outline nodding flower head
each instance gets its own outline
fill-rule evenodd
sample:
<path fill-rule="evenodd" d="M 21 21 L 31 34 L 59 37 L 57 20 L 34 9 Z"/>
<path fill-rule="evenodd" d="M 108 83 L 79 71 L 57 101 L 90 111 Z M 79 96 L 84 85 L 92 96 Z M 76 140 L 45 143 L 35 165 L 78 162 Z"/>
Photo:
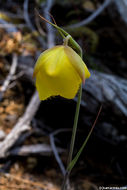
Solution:
<path fill-rule="evenodd" d="M 71 47 L 63 45 L 59 45 L 49 49 L 43 52 L 39 57 L 36 63 L 33 76 L 36 78 L 36 87 L 39 94 L 39 96 L 40 100 L 44 100 L 52 96 L 58 96 L 58 95 L 68 99 L 73 99 L 75 96 L 82 82 L 84 83 L 86 78 L 90 78 L 90 74 L 87 67 L 81 58 Z"/>

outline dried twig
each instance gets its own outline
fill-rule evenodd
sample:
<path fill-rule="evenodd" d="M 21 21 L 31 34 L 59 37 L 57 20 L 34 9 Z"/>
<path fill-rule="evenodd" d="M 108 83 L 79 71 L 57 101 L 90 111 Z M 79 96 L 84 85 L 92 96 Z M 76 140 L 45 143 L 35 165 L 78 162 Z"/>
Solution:
<path fill-rule="evenodd" d="M 27 145 L 25 145 L 21 147 L 17 147 L 11 150 L 8 155 L 11 156 L 18 156 L 16 155 L 21 156 L 25 156 L 34 155 L 38 155 L 49 156 L 53 154 L 53 153 L 52 149 L 50 145 L 46 144 L 42 143 L 44 144 Z M 56 150 L 60 153 L 64 151 L 63 149 L 59 148 Z"/>
<path fill-rule="evenodd" d="M 2 158 L 6 157 L 7 153 L 7 150 L 8 152 L 9 148 L 11 148 L 22 133 L 26 131 L 30 130 L 30 126 L 29 125 L 37 110 L 39 105 L 40 105 L 40 103 L 37 92 L 35 92 L 31 100 L 30 101 L 28 106 L 24 114 L 18 121 L 14 127 L 11 131 L 6 137 L 0 144 L 0 158 Z"/>
<path fill-rule="evenodd" d="M 60 168 L 63 175 L 64 176 L 66 171 L 64 166 L 58 153 L 58 149 L 55 144 L 55 141 L 54 136 L 62 132 L 67 132 L 73 130 L 68 128 L 66 129 L 65 127 L 64 129 L 60 129 L 56 130 L 55 131 L 51 133 L 49 137 L 50 137 L 50 141 L 53 152 L 57 162 Z"/>
<path fill-rule="evenodd" d="M 10 83 L 13 78 L 14 73 L 15 74 L 17 66 L 18 60 L 18 58 L 16 54 L 13 54 L 12 64 L 10 70 L 10 71 L 2 86 L 0 90 L 1 93 L 3 94 L 7 89 Z"/>
<path fill-rule="evenodd" d="M 0 27 L 5 28 L 8 33 L 17 32 L 17 28 L 11 23 L 11 24 L 6 21 L 2 19 L 0 19 Z"/>
<path fill-rule="evenodd" d="M 33 31 L 35 31 L 35 29 L 32 23 L 31 22 L 30 17 L 29 19 L 28 8 L 28 2 L 30 1 L 26 0 L 24 2 L 24 17 L 27 24 L 29 28 Z"/>
<path fill-rule="evenodd" d="M 58 153 L 57 146 L 56 148 L 54 137 L 52 133 L 50 136 L 50 141 L 53 152 L 55 156 L 55 158 L 58 164 L 63 175 L 64 176 L 66 172 L 65 168 L 61 159 L 60 158 L 59 154 Z"/>
<path fill-rule="evenodd" d="M 50 44 L 49 48 L 53 46 L 54 46 L 54 41 L 55 41 L 54 37 L 55 39 L 53 28 L 51 25 L 46 22 L 48 37 L 47 41 L 48 39 L 48 44 Z M 44 10 L 44 16 L 47 20 L 51 21 L 51 18 L 49 14 L 52 6 L 53 6 L 53 1 L 55 0 L 47 0 L 46 6 Z"/>
<path fill-rule="evenodd" d="M 6 21 L 1 23 L 1 20 L 0 23 L 0 28 L 1 28 L 5 29 L 8 33 L 17 32 L 18 30 L 14 27 L 23 28 L 27 26 L 24 24 L 16 24 L 14 25 L 10 23 L 6 23 Z M 2 25 L 2 23 L 3 23 L 3 24 Z M 16 30 L 15 31 L 15 29 L 16 29 Z"/>
<path fill-rule="evenodd" d="M 60 168 L 63 175 L 64 176 L 66 172 L 65 168 L 58 153 L 57 146 L 56 148 L 54 136 L 61 132 L 70 131 L 70 129 L 60 129 L 58 130 L 57 130 L 52 133 L 51 133 L 49 137 L 50 137 L 50 141 L 53 152 L 57 162 Z"/>
<path fill-rule="evenodd" d="M 24 17 L 26 22 L 28 26 L 32 32 L 36 31 L 36 30 L 34 26 L 31 22 L 30 17 L 29 19 L 28 8 L 29 0 L 24 0 Z M 44 49 L 45 47 L 46 49 L 46 44 L 44 40 L 42 40 L 44 39 L 39 36 L 36 36 L 37 39 Z"/>
<path fill-rule="evenodd" d="M 76 28 L 87 25 L 88 24 L 92 21 L 103 12 L 105 8 L 109 6 L 109 4 L 113 1 L 111 0 L 105 0 L 103 4 L 92 14 L 87 18 L 82 21 L 78 23 L 67 26 L 66 28 Z"/>
<path fill-rule="evenodd" d="M 37 28 L 39 32 L 42 36 L 46 36 L 46 34 L 42 28 L 40 23 L 40 19 L 39 19 L 38 15 L 35 14 L 35 21 Z"/>

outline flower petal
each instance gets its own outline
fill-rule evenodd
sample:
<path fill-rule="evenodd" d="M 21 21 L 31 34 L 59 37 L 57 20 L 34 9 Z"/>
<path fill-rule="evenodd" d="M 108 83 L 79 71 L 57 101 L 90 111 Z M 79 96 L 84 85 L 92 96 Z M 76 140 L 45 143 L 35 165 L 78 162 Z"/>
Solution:
<path fill-rule="evenodd" d="M 39 71 L 36 76 L 36 86 L 39 93 L 39 96 L 40 100 L 44 100 L 51 96 L 55 96 L 59 95 L 65 98 L 72 99 L 74 98 L 78 90 L 81 83 L 81 79 L 79 75 L 73 66 L 70 62 L 67 56 L 63 50 L 64 49 L 60 48 L 58 54 L 56 54 L 55 58 L 52 58 L 57 60 L 55 64 L 55 66 L 51 66 L 54 64 L 54 60 L 50 59 L 45 62 L 42 68 L 42 66 L 41 66 Z"/>
<path fill-rule="evenodd" d="M 34 70 L 33 77 L 35 77 L 37 73 L 40 69 L 40 68 L 47 60 L 52 59 L 52 61 L 54 57 L 55 59 L 55 53 L 56 55 L 59 50 L 59 47 L 61 46 L 56 46 L 52 48 L 51 48 L 47 50 L 46 50 L 42 53 L 41 54 L 38 59 L 35 65 Z"/>
<path fill-rule="evenodd" d="M 71 47 L 67 46 L 65 46 L 64 50 L 66 53 L 70 61 L 73 66 L 77 71 L 79 74 L 83 82 L 85 81 L 85 79 L 90 77 L 90 72 L 89 72 L 87 67 L 86 65 L 81 58 Z"/>

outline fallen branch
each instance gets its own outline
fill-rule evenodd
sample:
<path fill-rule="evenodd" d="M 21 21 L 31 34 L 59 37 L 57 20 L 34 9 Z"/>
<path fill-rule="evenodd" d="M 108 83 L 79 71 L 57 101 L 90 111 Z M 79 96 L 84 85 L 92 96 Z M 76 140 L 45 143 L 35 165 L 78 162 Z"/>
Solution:
<path fill-rule="evenodd" d="M 17 147 L 8 152 L 7 156 L 23 156 L 36 155 L 49 156 L 53 154 L 53 152 L 51 146 L 47 144 L 36 144 L 34 145 L 25 145 L 21 147 Z M 57 148 L 57 151 L 60 153 L 62 153 L 64 150 L 60 148 Z"/>
<path fill-rule="evenodd" d="M 37 92 L 35 92 L 32 98 L 29 103 L 28 107 L 27 107 L 25 112 L 23 116 L 21 118 L 20 117 L 18 121 L 11 131 L 6 137 L 0 144 L 0 158 L 3 158 L 7 156 L 7 153 L 8 151 L 14 144 L 18 139 L 19 137 L 22 133 L 27 131 L 31 129 L 29 125 L 30 125 L 30 123 L 36 112 L 37 111 L 40 104 L 40 100 L 39 100 Z"/>
<path fill-rule="evenodd" d="M 117 76 L 101 73 L 96 71 L 92 72 L 91 70 L 91 75 L 90 79 L 86 81 L 86 85 L 82 87 L 89 93 L 93 100 L 93 96 L 96 103 L 95 105 L 93 104 L 95 103 L 91 102 L 91 109 L 90 111 L 94 110 L 93 112 L 95 111 L 94 107 L 99 103 L 105 103 L 105 104 L 110 102 L 110 104 L 116 108 L 117 108 L 117 115 L 119 109 L 119 114 L 121 113 L 126 116 L 127 116 L 127 80 Z M 82 103 L 86 104 L 85 102 Z M 89 102 L 90 104 L 90 101 Z M 115 109 L 114 110 L 115 112 Z"/>

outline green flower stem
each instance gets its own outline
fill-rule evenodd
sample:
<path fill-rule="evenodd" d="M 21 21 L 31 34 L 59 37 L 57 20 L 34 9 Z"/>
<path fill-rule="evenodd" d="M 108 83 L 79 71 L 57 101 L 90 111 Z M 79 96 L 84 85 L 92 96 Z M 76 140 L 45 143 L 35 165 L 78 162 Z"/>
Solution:
<path fill-rule="evenodd" d="M 68 167 L 70 164 L 72 160 L 72 158 L 74 147 L 76 134 L 77 128 L 78 119 L 79 117 L 80 105 L 82 93 L 82 86 L 81 84 L 78 95 L 78 100 L 77 102 L 75 115 L 74 119 L 74 123 L 72 133 L 71 142 L 69 154 L 68 158 L 68 162 L 67 167 L 68 168 Z M 66 190 L 67 181 L 68 181 L 70 173 L 70 171 L 68 171 L 68 170 L 67 168 L 66 172 L 63 183 L 62 188 L 62 190 Z"/>
<path fill-rule="evenodd" d="M 82 86 L 81 84 L 78 95 L 78 99 L 76 109 L 74 120 L 74 123 L 72 133 L 71 141 L 69 154 L 68 159 L 68 166 L 72 160 L 72 156 L 74 148 L 75 139 L 77 128 L 78 119 L 79 117 L 80 105 L 82 93 Z"/>

